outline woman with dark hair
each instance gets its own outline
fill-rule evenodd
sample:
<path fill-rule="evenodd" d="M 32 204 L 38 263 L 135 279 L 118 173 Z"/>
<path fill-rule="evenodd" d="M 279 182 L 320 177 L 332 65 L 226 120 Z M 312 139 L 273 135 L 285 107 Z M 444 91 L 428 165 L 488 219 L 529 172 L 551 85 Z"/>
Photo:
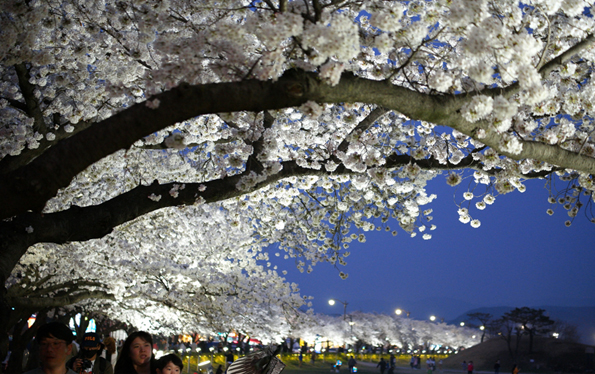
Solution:
<path fill-rule="evenodd" d="M 146 332 L 138 331 L 129 335 L 123 345 L 115 367 L 114 374 L 155 374 L 155 359 L 152 353 L 153 343 L 151 335 Z"/>

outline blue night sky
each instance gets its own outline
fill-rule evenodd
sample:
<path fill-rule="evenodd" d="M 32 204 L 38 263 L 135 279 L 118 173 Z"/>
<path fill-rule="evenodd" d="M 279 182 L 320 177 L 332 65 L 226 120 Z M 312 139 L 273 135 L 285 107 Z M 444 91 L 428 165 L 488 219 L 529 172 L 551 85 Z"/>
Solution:
<path fill-rule="evenodd" d="M 556 203 L 554 216 L 546 215 L 548 191 L 544 189 L 544 180 L 525 181 L 528 190 L 524 193 L 514 192 L 496 197 L 496 202 L 482 211 L 476 210 L 473 203 L 470 214 L 481 221 L 481 226 L 475 230 L 468 224 L 460 224 L 453 194 L 459 202 L 466 187 L 453 188 L 446 185 L 444 176 L 439 176 L 429 183 L 426 192 L 438 194 L 438 198 L 427 206 L 434 210 L 432 223 L 438 225 L 431 240 L 423 240 L 420 234 L 413 238 L 400 229 L 396 238 L 384 231 L 367 232 L 367 243 L 352 243 L 346 267 L 339 267 L 350 275 L 347 280 L 341 280 L 336 269 L 327 263 L 316 265 L 312 274 L 299 273 L 292 259 L 272 256 L 270 261 L 287 271 L 286 280 L 298 283 L 302 294 L 313 296 L 313 307 L 315 312 L 330 314 L 343 314 L 343 306 L 339 303 L 331 307 L 327 304 L 329 297 L 348 302 L 347 313 L 355 311 L 393 313 L 396 307 L 411 311 L 411 318 L 425 319 L 434 314 L 447 320 L 452 319 L 473 308 L 497 306 L 523 307 L 554 306 L 595 306 L 595 225 L 588 220 L 581 211 L 569 228 L 563 224 L 569 217 L 561 205 Z"/>

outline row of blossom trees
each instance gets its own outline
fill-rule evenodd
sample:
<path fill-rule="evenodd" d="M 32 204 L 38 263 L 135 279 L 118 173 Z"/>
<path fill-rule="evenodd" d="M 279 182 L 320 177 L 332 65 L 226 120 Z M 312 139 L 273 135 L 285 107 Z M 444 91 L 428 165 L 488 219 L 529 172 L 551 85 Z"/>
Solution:
<path fill-rule="evenodd" d="M 382 314 L 356 312 L 350 314 L 350 319 L 346 320 L 342 317 L 315 315 L 312 321 L 292 329 L 292 335 L 300 337 L 310 345 L 315 342 L 321 342 L 323 347 L 332 346 L 350 346 L 358 350 L 364 346 L 369 347 L 383 347 L 385 353 L 391 348 L 395 347 L 405 352 L 409 351 L 420 350 L 434 351 L 450 349 L 456 350 L 462 347 L 466 348 L 480 343 L 480 335 L 476 329 L 443 323 L 438 323 Z"/>

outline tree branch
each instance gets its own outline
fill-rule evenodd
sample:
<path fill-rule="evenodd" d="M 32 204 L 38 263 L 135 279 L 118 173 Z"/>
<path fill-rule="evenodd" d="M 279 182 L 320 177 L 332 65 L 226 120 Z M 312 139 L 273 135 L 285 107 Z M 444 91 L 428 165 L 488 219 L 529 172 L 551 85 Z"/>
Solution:
<path fill-rule="evenodd" d="M 25 297 L 29 298 L 43 295 L 47 295 L 53 292 L 66 289 L 70 292 L 75 292 L 81 289 L 81 287 L 104 287 L 104 284 L 99 283 L 85 280 L 79 280 L 81 279 L 50 285 L 46 287 L 38 287 L 34 290 L 25 288 L 25 292 L 20 292 L 16 291 L 16 293 L 10 292 L 14 289 L 22 288 L 20 287 L 11 287 L 8 291 L 8 296 L 15 297 Z"/>
<path fill-rule="evenodd" d="M 27 148 L 21 152 L 18 156 L 14 156 L 6 155 L 0 162 L 0 176 L 16 170 L 28 164 L 44 153 L 49 148 L 60 141 L 74 135 L 83 130 L 93 125 L 93 122 L 78 122 L 71 133 L 66 132 L 64 128 L 66 124 L 62 125 L 59 129 L 54 132 L 55 136 L 55 139 L 51 141 L 47 140 L 45 137 L 39 141 L 39 147 L 34 149 Z"/>
<path fill-rule="evenodd" d="M 37 310 L 45 308 L 58 307 L 75 304 L 86 299 L 92 299 L 115 300 L 114 295 L 101 291 L 86 291 L 78 294 L 59 297 L 47 297 L 27 298 L 29 297 L 21 298 L 12 298 L 8 295 L 7 300 L 13 307 L 25 307 Z"/>
<path fill-rule="evenodd" d="M 359 102 L 374 104 L 390 110 L 394 110 L 414 120 L 421 120 L 450 127 L 472 137 L 480 126 L 486 128 L 486 136 L 478 140 L 504 155 L 516 160 L 528 158 L 543 161 L 557 166 L 595 174 L 595 159 L 565 150 L 559 147 L 530 141 L 521 141 L 524 150 L 519 154 L 511 154 L 503 151 L 500 144 L 501 136 L 489 124 L 480 122 L 472 123 L 466 121 L 459 112 L 461 107 L 470 98 L 466 95 L 430 95 L 402 87 L 389 85 L 384 82 L 359 78 L 350 73 L 345 73 L 337 86 L 330 86 L 319 80 L 317 74 L 293 69 L 288 71 L 276 82 L 251 80 L 229 83 L 220 83 L 192 86 L 184 84 L 167 92 L 154 96 L 150 100 L 159 99 L 161 103 L 158 109 L 150 109 L 143 103 L 137 104 L 57 144 L 46 151 L 43 158 L 37 158 L 28 165 L 8 174 L 0 180 L 0 218 L 7 218 L 24 213 L 28 210 L 41 211 L 47 200 L 54 196 L 59 189 L 67 186 L 74 176 L 98 160 L 122 148 L 127 148 L 140 138 L 171 125 L 204 114 L 247 110 L 254 112 L 298 106 L 309 100 L 325 103 Z"/>
<path fill-rule="evenodd" d="M 98 160 L 120 149 L 126 149 L 139 139 L 161 129 L 179 122 L 204 114 L 239 111 L 244 110 L 256 112 L 271 109 L 299 106 L 307 100 L 303 97 L 310 79 L 300 80 L 293 78 L 281 80 L 275 83 L 250 80 L 240 82 L 212 84 L 192 86 L 184 84 L 167 92 L 154 96 L 150 100 L 158 99 L 160 104 L 158 109 L 150 109 L 143 103 L 137 104 L 103 121 L 97 123 L 72 137 L 63 140 L 46 151 L 43 158 L 37 158 L 24 167 L 6 174 L 0 182 L 0 218 L 7 218 L 27 210 L 41 211 L 47 200 L 54 196 L 59 188 L 67 186 L 73 177 Z"/>
<path fill-rule="evenodd" d="M 29 82 L 30 78 L 29 71 L 24 62 L 19 64 L 15 65 L 15 69 L 23 97 L 25 99 L 26 111 L 27 115 L 34 119 L 34 124 L 33 129 L 41 134 L 45 135 L 46 131 L 47 131 L 45 122 L 37 99 L 34 93 L 34 86 Z"/>
<path fill-rule="evenodd" d="M 3 97 L 0 97 L 0 100 L 6 100 L 9 104 L 10 105 L 16 109 L 17 109 L 25 113 L 27 113 L 28 109 L 26 103 L 23 103 L 17 100 L 12 99 Z"/>
<path fill-rule="evenodd" d="M 390 111 L 381 107 L 377 107 L 369 113 L 367 117 L 362 120 L 345 138 L 337 148 L 340 151 L 344 152 L 348 149 L 349 143 L 349 139 L 362 133 L 366 131 L 375 122 L 381 117 Z"/>
<path fill-rule="evenodd" d="M 582 51 L 587 49 L 592 48 L 595 43 L 595 34 L 589 35 L 583 40 L 574 45 L 565 51 L 542 66 L 539 70 L 542 77 L 545 77 L 552 71 L 559 68 L 565 64 L 574 56 L 578 54 Z"/>
<path fill-rule="evenodd" d="M 541 66 L 538 71 L 542 78 L 546 78 L 552 71 L 559 68 L 565 64 L 574 56 L 584 50 L 592 47 L 595 43 L 595 35 L 591 34 L 556 57 Z M 512 96 L 520 91 L 520 86 L 518 81 L 506 87 L 498 87 L 480 90 L 481 91 L 475 91 L 474 94 L 481 94 L 494 97 L 495 96 L 502 95 L 507 98 Z"/>

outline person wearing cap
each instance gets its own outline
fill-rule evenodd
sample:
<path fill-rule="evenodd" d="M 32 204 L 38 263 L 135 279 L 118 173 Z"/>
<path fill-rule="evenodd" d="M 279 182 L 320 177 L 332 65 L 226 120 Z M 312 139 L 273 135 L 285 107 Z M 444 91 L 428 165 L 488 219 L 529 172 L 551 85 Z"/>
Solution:
<path fill-rule="evenodd" d="M 72 344 L 74 337 L 70 329 L 64 324 L 57 322 L 51 322 L 40 327 L 37 332 L 35 338 L 35 342 L 39 349 L 40 367 L 27 372 L 24 374 L 76 374 L 73 370 L 66 368 L 66 359 L 72 354 Z"/>
<path fill-rule="evenodd" d="M 77 373 L 82 374 L 82 373 L 91 374 L 113 374 L 113 368 L 110 362 L 108 362 L 105 358 L 100 357 L 103 347 L 99 335 L 95 333 L 85 333 L 80 344 L 81 348 L 79 355 L 70 359 L 65 366 L 72 369 Z"/>

